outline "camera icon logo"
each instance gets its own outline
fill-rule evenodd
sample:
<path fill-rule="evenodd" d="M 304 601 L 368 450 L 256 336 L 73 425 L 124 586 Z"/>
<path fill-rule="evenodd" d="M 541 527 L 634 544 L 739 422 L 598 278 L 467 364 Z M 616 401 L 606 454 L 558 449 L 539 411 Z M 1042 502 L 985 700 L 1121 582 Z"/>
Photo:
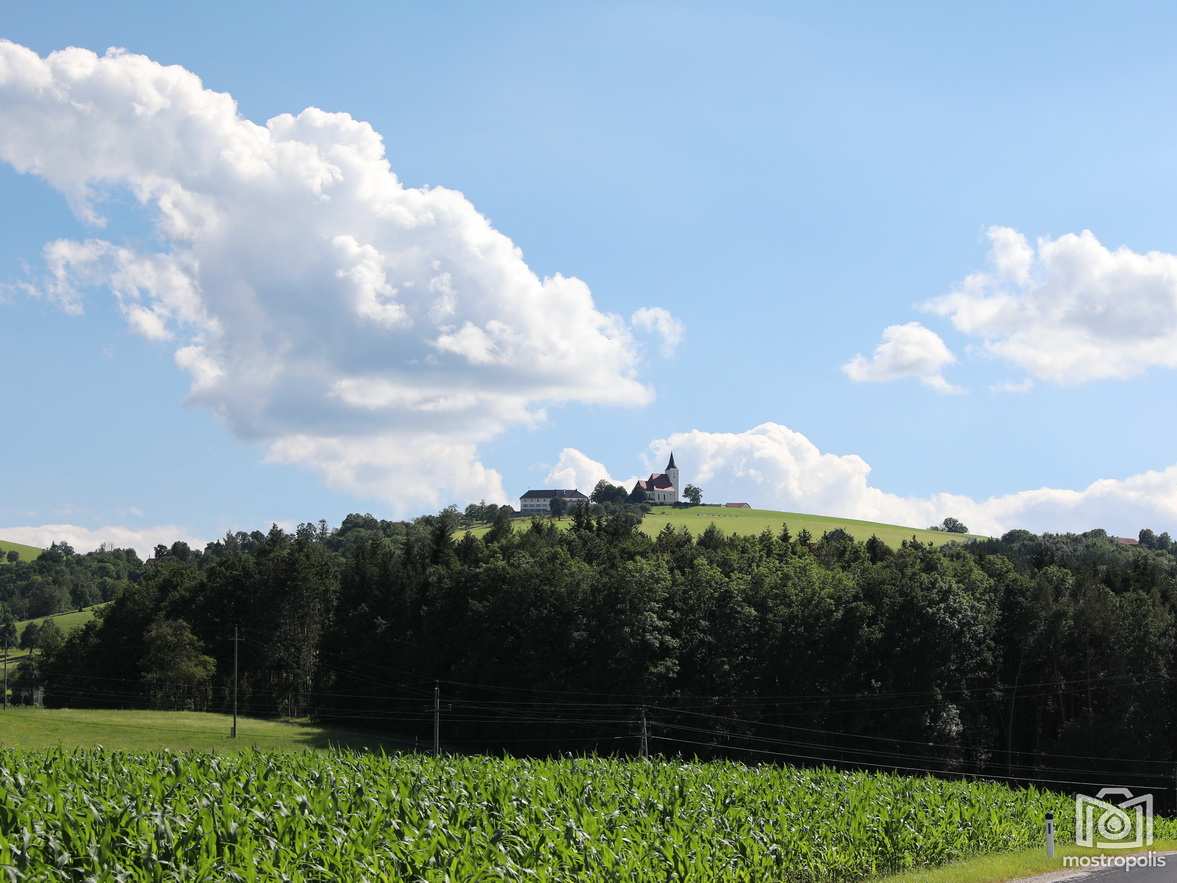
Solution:
<path fill-rule="evenodd" d="M 1086 795 L 1076 795 L 1075 808 L 1076 830 L 1076 845 L 1107 849 L 1138 849 L 1153 844 L 1153 797 L 1152 793 L 1134 797 L 1128 788 L 1104 788 L 1093 797 Z M 1113 802 L 1113 798 L 1124 798 L 1118 802 Z"/>

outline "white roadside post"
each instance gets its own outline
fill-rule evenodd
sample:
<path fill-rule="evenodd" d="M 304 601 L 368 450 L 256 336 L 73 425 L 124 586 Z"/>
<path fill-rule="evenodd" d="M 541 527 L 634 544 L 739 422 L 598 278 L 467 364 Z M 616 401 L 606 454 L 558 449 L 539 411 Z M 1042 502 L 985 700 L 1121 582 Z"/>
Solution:
<path fill-rule="evenodd" d="M 1055 853 L 1054 819 L 1053 812 L 1047 812 L 1045 824 L 1046 828 L 1046 853 L 1048 858 L 1053 858 Z"/>

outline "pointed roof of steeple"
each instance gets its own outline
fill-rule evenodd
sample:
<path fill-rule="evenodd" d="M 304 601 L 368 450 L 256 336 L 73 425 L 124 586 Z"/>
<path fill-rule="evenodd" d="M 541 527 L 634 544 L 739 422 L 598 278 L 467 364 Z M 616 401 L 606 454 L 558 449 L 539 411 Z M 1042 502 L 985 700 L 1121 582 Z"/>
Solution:
<path fill-rule="evenodd" d="M 673 452 L 671 452 L 669 460 L 666 469 L 670 469 L 677 468 L 674 459 Z"/>

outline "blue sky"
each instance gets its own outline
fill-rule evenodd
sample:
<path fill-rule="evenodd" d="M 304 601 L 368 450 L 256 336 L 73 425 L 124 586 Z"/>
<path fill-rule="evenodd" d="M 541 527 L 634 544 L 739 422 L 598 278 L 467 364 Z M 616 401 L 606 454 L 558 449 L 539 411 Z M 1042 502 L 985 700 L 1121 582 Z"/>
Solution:
<path fill-rule="evenodd" d="M 44 140 L 23 139 L 0 165 L 0 283 L 0 365 L 11 400 L 2 420 L 0 527 L 70 526 L 79 541 L 169 529 L 193 537 L 367 510 L 381 515 L 422 513 L 494 484 L 469 478 L 469 461 L 497 473 L 508 497 L 564 476 L 587 482 L 600 467 L 619 480 L 652 468 L 673 444 L 686 480 L 699 477 L 707 498 L 899 520 L 966 512 L 991 529 L 1177 529 L 1172 366 L 1164 327 L 1177 302 L 1165 281 L 1177 240 L 1170 205 L 1175 202 L 1173 8 L 1160 5 L 1007 4 L 981 8 L 746 5 L 734 10 L 695 5 L 514 6 L 341 4 L 331 11 L 207 4 L 196 11 L 123 3 L 115 11 L 9 3 L 0 36 L 41 56 L 73 45 L 102 54 L 111 45 L 193 73 L 255 123 L 310 107 L 349 114 L 381 134 L 392 170 L 406 186 L 453 188 L 517 246 L 536 277 L 574 276 L 589 286 L 594 310 L 627 319 L 644 306 L 667 310 L 686 332 L 670 356 L 657 335 L 631 326 L 632 376 L 655 397 L 592 393 L 619 378 L 590 378 L 555 398 L 530 397 L 527 420 L 495 411 L 482 428 L 454 428 L 441 449 L 418 443 L 399 412 L 369 434 L 399 449 L 391 466 L 368 446 L 361 467 L 340 478 L 339 447 L 321 444 L 275 457 L 274 442 L 307 432 L 332 434 L 323 404 L 290 397 L 280 419 L 252 421 L 245 395 L 191 396 L 192 375 L 174 357 L 191 335 L 152 340 L 135 330 L 107 281 L 90 275 L 76 282 L 81 315 L 46 294 L 45 242 L 98 239 L 145 253 L 175 249 L 157 233 L 158 207 L 138 204 L 122 181 L 101 189 L 102 228 L 82 220 L 55 183 L 15 170 L 49 149 L 51 107 L 12 117 L 28 98 L 0 85 L 0 118 L 43 129 Z M 1014 271 L 955 311 L 920 308 L 979 271 L 1002 277 L 988 258 L 991 226 L 1065 245 L 1054 264 L 1041 252 L 1020 289 Z M 869 361 L 886 327 L 917 321 L 957 360 Z M 1073 500 L 1058 495 L 1023 505 L 1009 496 L 1037 488 L 1081 491 L 1103 479 L 1137 483 Z M 1026 302 L 1001 321 L 975 319 L 985 297 L 1013 286 Z M 1052 327 L 1041 300 L 1069 303 L 1070 334 L 1030 351 Z M 1101 330 L 1145 308 L 1163 317 L 1146 328 Z M 406 490 L 420 464 L 438 497 Z M 439 454 L 467 461 L 456 478 L 435 467 Z M 541 319 L 559 328 L 569 314 L 540 302 Z M 842 368 L 857 353 L 869 360 L 858 382 Z M 61 174 L 84 176 L 85 144 Z M 285 309 L 280 298 L 266 302 L 280 326 Z M 920 381 L 941 375 L 955 394 Z M 1089 229 L 1097 244 L 1067 240 Z M 991 388 L 1029 381 L 1018 393 Z"/>

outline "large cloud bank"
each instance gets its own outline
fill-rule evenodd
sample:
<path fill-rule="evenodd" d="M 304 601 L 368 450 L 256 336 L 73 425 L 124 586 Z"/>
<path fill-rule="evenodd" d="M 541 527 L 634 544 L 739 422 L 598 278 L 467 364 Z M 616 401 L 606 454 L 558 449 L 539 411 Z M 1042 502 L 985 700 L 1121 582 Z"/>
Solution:
<path fill-rule="evenodd" d="M 1033 246 L 1021 232 L 1005 227 L 991 227 L 987 233 L 990 244 L 988 268 L 965 278 L 952 292 L 923 304 L 930 312 L 947 317 L 958 331 L 977 339 L 990 354 L 1016 365 L 1035 379 L 1061 384 L 1076 384 L 1095 380 L 1129 378 L 1154 367 L 1177 368 L 1177 255 L 1161 252 L 1140 253 L 1124 247 L 1109 250 L 1091 231 L 1039 238 Z"/>
<path fill-rule="evenodd" d="M 154 217 L 161 246 L 152 250 L 96 238 L 46 244 L 44 277 L 20 285 L 80 313 L 88 288 L 109 288 L 134 331 L 174 347 L 176 364 L 191 376 L 191 400 L 216 412 L 238 437 L 264 443 L 272 460 L 311 466 L 334 487 L 386 499 L 406 511 L 448 500 L 505 499 L 500 475 L 478 461 L 478 445 L 509 427 L 542 419 L 545 405 L 566 402 L 641 406 L 653 395 L 638 377 L 638 333 L 654 333 L 667 353 L 681 340 L 682 328 L 664 309 L 642 308 L 632 324 L 599 309 L 585 283 L 569 276 L 536 277 L 517 247 L 455 190 L 405 187 L 389 166 L 382 138 L 370 125 L 343 114 L 311 108 L 257 124 L 241 116 L 231 96 L 205 89 L 196 74 L 114 49 L 101 56 L 73 47 L 44 57 L 18 45 L 0 40 L 0 160 L 43 179 L 67 197 L 76 214 L 101 229 L 102 197 L 111 189 L 127 189 Z"/>
<path fill-rule="evenodd" d="M 909 497 L 883 491 L 870 483 L 870 466 L 860 455 L 823 453 L 804 434 L 770 421 L 743 432 L 721 433 L 692 430 L 652 441 L 646 468 L 661 467 L 672 449 L 684 481 L 701 485 L 710 501 L 740 500 L 767 508 L 830 515 L 922 527 L 937 523 L 950 514 L 962 520 L 974 531 L 994 536 L 1019 527 L 1038 532 L 1082 531 L 1101 527 L 1114 534 L 1132 536 L 1143 526 L 1172 531 L 1177 524 L 1177 466 L 1120 479 L 1103 479 L 1077 490 L 1042 488 L 977 500 L 960 494 L 940 493 L 924 497 Z M 584 480 L 582 488 L 590 486 L 587 480 L 605 470 L 603 466 L 575 449 L 566 449 L 551 477 Z"/>

